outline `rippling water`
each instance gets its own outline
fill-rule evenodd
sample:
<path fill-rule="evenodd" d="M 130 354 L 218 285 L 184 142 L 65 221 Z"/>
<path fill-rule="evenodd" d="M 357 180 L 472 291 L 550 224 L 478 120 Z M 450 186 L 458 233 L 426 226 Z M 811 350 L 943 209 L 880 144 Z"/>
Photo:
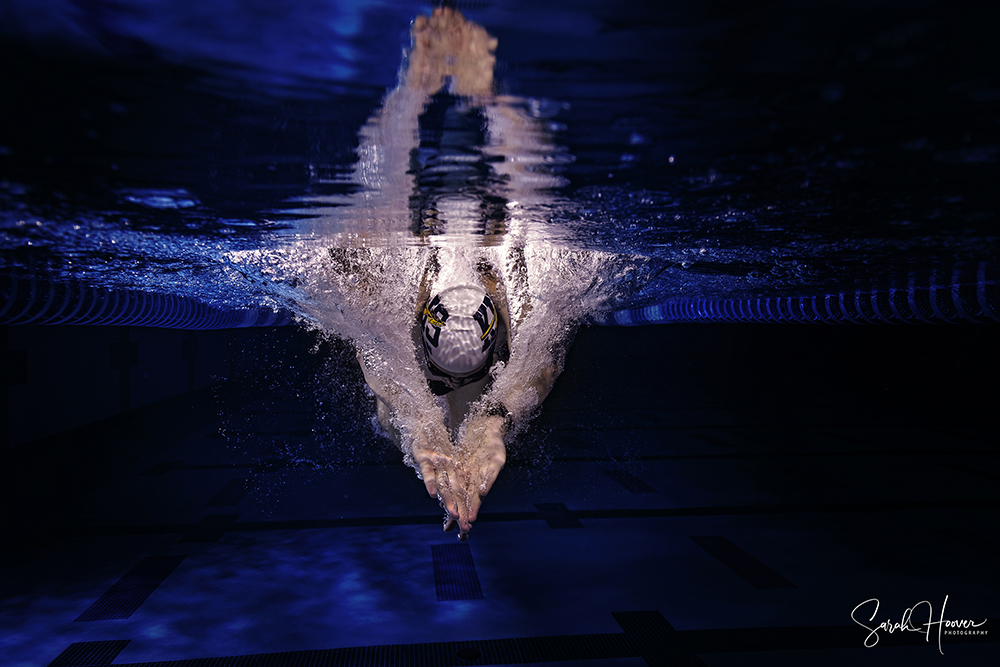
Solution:
<path fill-rule="evenodd" d="M 877 280 L 900 271 L 996 261 L 1000 143 L 1000 81 L 986 14 L 974 8 L 862 3 L 826 8 L 807 3 L 764 4 L 720 3 L 704 8 L 638 3 L 472 2 L 464 10 L 499 38 L 497 78 L 504 96 L 483 108 L 461 111 L 462 100 L 441 98 L 422 111 L 414 163 L 365 179 L 372 147 L 410 157 L 405 126 L 372 141 L 372 121 L 395 82 L 410 20 L 421 9 L 409 3 L 307 3 L 239 11 L 222 2 L 76 4 L 74 12 L 18 0 L 5 7 L 0 132 L 0 273 L 180 295 L 223 307 L 288 306 L 312 314 L 324 249 L 488 246 L 501 237 L 525 245 L 616 257 L 603 265 L 615 286 L 591 306 L 622 307 L 670 298 L 815 294 Z M 452 144 L 433 141 L 446 128 Z"/>

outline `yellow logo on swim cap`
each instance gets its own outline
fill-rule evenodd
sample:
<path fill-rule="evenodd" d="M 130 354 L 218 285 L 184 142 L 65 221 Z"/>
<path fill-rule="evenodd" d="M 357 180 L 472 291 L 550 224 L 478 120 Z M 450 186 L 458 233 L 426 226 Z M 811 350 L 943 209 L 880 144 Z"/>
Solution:
<path fill-rule="evenodd" d="M 425 305 L 423 313 L 429 323 L 434 326 L 443 327 L 444 323 L 433 316 L 430 312 L 428 308 L 429 303 Z"/>

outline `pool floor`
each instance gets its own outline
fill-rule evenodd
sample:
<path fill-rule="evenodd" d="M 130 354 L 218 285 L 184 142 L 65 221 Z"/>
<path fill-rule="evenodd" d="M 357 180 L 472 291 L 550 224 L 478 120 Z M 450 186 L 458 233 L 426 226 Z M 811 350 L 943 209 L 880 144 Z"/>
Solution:
<path fill-rule="evenodd" d="M 566 371 L 535 424 L 515 447 L 466 544 L 441 531 L 441 512 L 386 442 L 321 461 L 288 453 L 306 451 L 317 424 L 312 397 L 261 387 L 196 391 L 9 450 L 28 475 L 45 477 L 48 451 L 74 446 L 94 453 L 61 511 L 45 510 L 7 551 L 0 619 L 4 665 L 70 667 L 148 663 L 176 665 L 562 665 L 576 667 L 662 665 L 984 665 L 997 659 L 998 525 L 1000 499 L 995 398 L 971 386 L 976 374 L 996 368 L 996 353 L 987 351 L 995 329 L 880 329 L 668 326 L 627 329 L 585 328 L 570 353 Z M 873 636 L 859 624 L 899 623 L 911 607 L 915 626 L 932 619 L 984 621 L 985 635 L 877 631 Z M 929 345 L 965 350 L 936 363 L 912 356 Z"/>

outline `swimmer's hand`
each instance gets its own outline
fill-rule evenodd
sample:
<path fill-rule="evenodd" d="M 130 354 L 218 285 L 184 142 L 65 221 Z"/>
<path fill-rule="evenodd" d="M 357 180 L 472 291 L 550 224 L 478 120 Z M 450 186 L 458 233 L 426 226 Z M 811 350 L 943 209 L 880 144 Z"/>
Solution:
<path fill-rule="evenodd" d="M 497 40 L 489 35 L 481 26 L 465 19 L 459 11 L 446 7 L 439 7 L 434 9 L 430 17 L 417 16 L 411 27 L 412 48 L 410 52 L 406 81 L 409 88 L 431 94 L 438 91 L 447 80 L 451 80 L 454 94 L 465 96 L 488 95 L 492 93 L 495 58 L 493 52 L 497 46 Z"/>
<path fill-rule="evenodd" d="M 461 489 L 460 478 L 452 451 L 450 439 L 442 426 L 442 432 L 429 434 L 421 431 L 411 444 L 411 451 L 414 461 L 419 469 L 427 491 L 432 498 L 438 498 L 452 521 L 462 519 L 465 511 L 462 503 L 458 502 L 457 490 Z"/>
<path fill-rule="evenodd" d="M 490 491 L 506 461 L 506 453 L 503 440 L 504 420 L 496 416 L 470 416 L 464 426 L 463 437 L 458 447 L 459 453 L 458 473 L 461 480 L 461 489 L 458 500 L 464 511 L 459 516 L 460 539 L 469 532 L 472 523 L 477 519 L 482 500 Z"/>

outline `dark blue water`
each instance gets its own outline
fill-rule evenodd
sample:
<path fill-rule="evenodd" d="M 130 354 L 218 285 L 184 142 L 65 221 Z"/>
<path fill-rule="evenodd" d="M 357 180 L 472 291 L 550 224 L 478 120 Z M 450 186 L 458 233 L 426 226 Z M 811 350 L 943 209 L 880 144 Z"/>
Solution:
<path fill-rule="evenodd" d="M 3 594 L 9 659 L 43 666 L 75 641 L 132 640 L 117 662 L 207 657 L 311 650 L 416 643 L 552 637 L 562 643 L 544 657 L 601 660 L 583 633 L 618 633 L 610 612 L 660 609 L 680 633 L 659 635 L 675 649 L 705 631 L 710 664 L 753 664 L 730 640 L 768 650 L 757 661 L 796 660 L 809 630 L 841 632 L 853 605 L 878 594 L 892 615 L 921 599 L 951 598 L 949 617 L 991 617 L 986 596 L 997 553 L 986 528 L 995 524 L 995 333 L 990 327 L 679 327 L 584 330 L 567 354 L 566 372 L 528 432 L 509 444 L 509 462 L 471 539 L 487 599 L 435 603 L 431 554 L 440 510 L 376 428 L 354 346 L 299 327 L 201 333 L 122 327 L 4 327 L 9 456 L 4 467 L 15 596 Z M 614 266 L 634 269 L 609 304 L 620 313 L 669 303 L 763 305 L 742 319 L 790 319 L 790 307 L 829 307 L 828 295 L 869 293 L 886 313 L 911 301 L 926 320 L 962 319 L 954 304 L 981 306 L 996 295 L 1000 159 L 1000 83 L 995 10 L 970 2 L 765 0 L 690 2 L 474 0 L 457 4 L 498 38 L 497 84 L 546 134 L 543 174 L 559 181 L 531 204 L 529 230 L 563 249 L 615 257 Z M 301 307 L 302 282 L 318 282 L 288 248 L 338 248 L 337 234 L 359 231 L 358 133 L 395 85 L 412 18 L 431 7 L 409 1 L 0 0 L 0 289 L 45 283 L 35 302 L 59 304 L 66 294 L 178 297 L 225 311 Z M 191 554 L 133 620 L 86 625 L 72 621 L 147 554 Z M 800 591 L 756 590 L 688 542 L 688 534 L 728 541 L 793 579 Z M 589 530 L 565 530 L 543 507 L 589 512 Z M 234 521 L 219 544 L 198 543 L 219 510 Z M 888 658 L 937 664 L 932 645 Z M 623 473 L 661 492 L 641 496 L 621 482 Z M 809 660 L 839 665 L 845 653 L 827 649 Z M 856 323 L 879 319 L 856 302 Z M 330 527 L 345 518 L 363 529 Z"/>
<path fill-rule="evenodd" d="M 677 297 L 735 298 L 820 294 L 888 281 L 897 275 L 995 263 L 997 250 L 1000 84 L 989 10 L 971 3 L 728 3 L 470 2 L 459 7 L 499 38 L 497 78 L 502 91 L 527 101 L 571 160 L 557 166 L 567 184 L 555 190 L 549 221 L 571 227 L 577 246 L 633 256 L 655 269 L 616 304 L 622 307 Z M 409 2 L 268 3 L 245 8 L 221 2 L 102 3 L 81 0 L 68 5 L 9 0 L 1 11 L 3 68 L 0 74 L 0 272 L 21 278 L 37 277 L 185 296 L 224 307 L 275 305 L 272 288 L 231 270 L 230 253 L 275 246 L 302 232 L 331 199 L 357 191 L 350 178 L 360 128 L 395 83 L 412 16 L 428 8 Z"/>

